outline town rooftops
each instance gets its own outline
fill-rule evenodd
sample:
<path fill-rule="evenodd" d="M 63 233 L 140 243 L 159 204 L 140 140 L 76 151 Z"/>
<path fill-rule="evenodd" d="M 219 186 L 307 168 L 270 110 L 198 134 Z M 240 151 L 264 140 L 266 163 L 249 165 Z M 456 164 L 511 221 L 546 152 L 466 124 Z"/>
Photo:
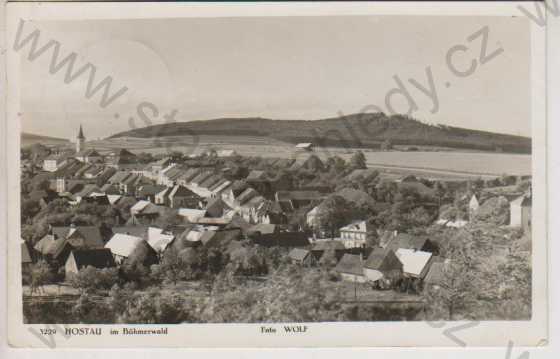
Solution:
<path fill-rule="evenodd" d="M 118 171 L 107 181 L 110 183 L 120 183 L 124 181 L 125 179 L 131 175 L 131 173 L 126 171 Z"/>
<path fill-rule="evenodd" d="M 42 238 L 35 246 L 35 250 L 43 254 L 54 254 L 59 251 L 64 243 L 66 239 L 80 238 L 82 239 L 80 247 L 83 248 L 96 248 L 103 247 L 103 241 L 98 227 L 92 226 L 70 226 L 66 227 L 52 227 L 49 233 Z"/>

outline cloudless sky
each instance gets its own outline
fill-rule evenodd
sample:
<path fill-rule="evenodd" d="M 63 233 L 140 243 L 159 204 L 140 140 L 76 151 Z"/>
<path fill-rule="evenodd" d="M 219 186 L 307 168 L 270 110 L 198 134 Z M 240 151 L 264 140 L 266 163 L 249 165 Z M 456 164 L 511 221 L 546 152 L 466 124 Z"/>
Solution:
<path fill-rule="evenodd" d="M 137 105 L 144 100 L 154 103 L 159 108 L 159 117 L 152 119 L 154 124 L 163 122 L 162 115 L 178 109 L 175 121 L 188 121 L 227 117 L 243 117 L 256 116 L 277 119 L 316 119 L 360 112 L 365 106 L 375 105 L 386 111 L 385 95 L 396 86 L 395 75 L 401 79 L 420 109 L 411 114 L 423 122 L 530 136 L 531 110 L 530 87 L 530 41 L 528 20 L 522 17 L 397 16 L 332 16 L 328 17 L 275 17 L 35 22 L 24 26 L 25 35 L 35 28 L 41 29 L 41 45 L 51 38 L 60 41 L 62 56 L 73 51 L 78 54 L 77 66 L 90 62 L 97 67 L 96 81 L 108 75 L 113 77 L 113 92 L 125 85 L 129 91 L 105 109 L 99 107 L 99 94 L 90 99 L 84 97 L 86 75 L 68 85 L 63 82 L 63 70 L 52 76 L 48 71 L 51 52 L 32 62 L 22 58 L 22 90 L 23 128 L 25 132 L 73 139 L 81 123 L 88 139 L 107 136 L 130 128 L 129 117 L 135 116 L 134 126 L 145 126 L 136 114 Z M 483 65 L 479 65 L 471 76 L 460 78 L 452 74 L 445 61 L 447 49 L 459 44 L 467 46 L 469 50 L 457 53 L 454 61 L 458 69 L 467 68 L 472 58 L 478 58 L 481 48 L 481 37 L 469 42 L 467 37 L 486 25 L 489 29 L 488 54 L 500 46 L 504 52 Z M 429 89 L 426 66 L 432 69 L 440 110 L 432 114 L 433 101 L 407 81 L 410 77 Z M 392 103 L 397 112 L 406 112 L 409 104 L 401 97 L 395 95 Z"/>

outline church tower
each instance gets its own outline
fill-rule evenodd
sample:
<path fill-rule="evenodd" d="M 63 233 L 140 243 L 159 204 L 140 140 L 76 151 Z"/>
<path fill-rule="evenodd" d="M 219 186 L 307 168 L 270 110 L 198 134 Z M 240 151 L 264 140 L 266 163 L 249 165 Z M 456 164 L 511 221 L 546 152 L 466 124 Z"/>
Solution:
<path fill-rule="evenodd" d="M 83 133 L 82 127 L 80 124 L 80 127 L 78 135 L 76 139 L 76 153 L 78 153 L 83 150 L 85 149 L 85 137 Z"/>

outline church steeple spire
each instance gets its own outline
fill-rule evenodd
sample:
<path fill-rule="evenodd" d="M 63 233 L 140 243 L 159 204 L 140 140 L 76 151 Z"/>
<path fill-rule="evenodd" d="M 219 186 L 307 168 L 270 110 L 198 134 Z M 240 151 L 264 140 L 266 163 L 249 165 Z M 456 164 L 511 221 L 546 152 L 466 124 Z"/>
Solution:
<path fill-rule="evenodd" d="M 79 131 L 78 135 L 76 139 L 76 153 L 78 153 L 84 150 L 85 144 L 85 135 L 84 137 L 82 126 L 80 125 Z"/>
<path fill-rule="evenodd" d="M 79 133 L 77 137 L 79 139 L 85 139 L 85 137 L 83 133 L 82 126 L 80 123 Z"/>

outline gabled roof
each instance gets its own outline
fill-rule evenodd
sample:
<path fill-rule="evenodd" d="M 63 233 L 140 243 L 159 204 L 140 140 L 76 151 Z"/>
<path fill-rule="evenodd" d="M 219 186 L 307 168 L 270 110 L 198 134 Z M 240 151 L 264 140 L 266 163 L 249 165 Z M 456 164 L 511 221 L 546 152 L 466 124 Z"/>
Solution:
<path fill-rule="evenodd" d="M 216 198 L 210 199 L 207 204 L 205 209 L 208 214 L 213 217 L 218 217 L 222 215 L 225 209 L 229 209 L 229 208 L 221 198 L 217 197 Z"/>
<path fill-rule="evenodd" d="M 432 253 L 415 250 L 401 248 L 396 251 L 396 255 L 403 264 L 403 271 L 407 274 L 422 278 L 424 277 L 427 271 L 427 267 L 429 263 L 432 256 Z"/>
<path fill-rule="evenodd" d="M 76 197 L 86 197 L 94 193 L 100 193 L 104 192 L 96 185 L 92 184 L 88 184 L 84 186 L 84 187 L 80 192 L 76 193 L 75 194 Z"/>
<path fill-rule="evenodd" d="M 139 197 L 143 197 L 157 194 L 166 189 L 168 187 L 161 185 L 143 185 L 137 188 L 137 194 Z"/>
<path fill-rule="evenodd" d="M 120 193 L 120 191 L 118 187 L 114 184 L 107 183 L 101 187 L 101 192 L 102 192 L 108 195 L 119 195 Z"/>
<path fill-rule="evenodd" d="M 170 198 L 179 197 L 198 197 L 197 195 L 186 187 L 181 185 L 175 185 L 171 190 L 168 195 Z"/>
<path fill-rule="evenodd" d="M 443 262 L 435 262 L 437 263 L 432 263 L 428 272 L 424 280 L 425 283 L 435 285 L 440 284 L 443 280 L 443 273 L 444 268 L 447 264 Z"/>
<path fill-rule="evenodd" d="M 126 171 L 118 171 L 107 181 L 110 183 L 120 183 L 124 180 L 131 175 L 131 173 Z"/>
<path fill-rule="evenodd" d="M 266 173 L 265 171 L 257 170 L 252 170 L 246 178 L 247 181 L 262 181 L 267 179 Z"/>
<path fill-rule="evenodd" d="M 106 243 L 105 248 L 110 249 L 113 254 L 124 257 L 128 257 L 140 243 L 145 241 L 143 239 L 135 236 L 125 234 L 117 233 L 112 236 L 110 240 Z"/>
<path fill-rule="evenodd" d="M 201 173 L 201 169 L 200 168 L 192 167 L 194 168 L 190 168 L 182 174 L 181 179 L 186 181 L 187 183 L 196 177 Z"/>
<path fill-rule="evenodd" d="M 207 230 L 209 231 L 204 231 L 200 237 L 199 238 L 200 241 L 205 245 L 215 236 L 217 232 L 212 230 Z"/>
<path fill-rule="evenodd" d="M 206 210 L 195 209 L 183 208 L 179 208 L 178 211 L 178 215 L 183 216 L 181 217 L 186 217 L 189 222 L 193 223 L 197 223 L 198 220 L 206 215 Z"/>
<path fill-rule="evenodd" d="M 344 254 L 336 266 L 335 271 L 342 273 L 356 275 L 363 275 L 363 269 L 362 264 L 363 266 L 362 260 L 360 255 L 350 254 Z"/>
<path fill-rule="evenodd" d="M 173 234 L 164 232 L 163 229 L 155 227 L 149 227 L 148 232 L 148 243 L 155 251 L 159 253 L 164 251 L 170 243 L 174 240 L 175 236 Z"/>
<path fill-rule="evenodd" d="M 276 191 L 276 197 L 278 201 L 302 200 L 321 200 L 326 196 L 318 191 L 295 190 L 293 191 Z"/>
<path fill-rule="evenodd" d="M 308 250 L 300 248 L 293 248 L 289 253 L 288 255 L 291 259 L 299 261 L 303 261 L 311 252 Z"/>
<path fill-rule="evenodd" d="M 526 195 L 522 195 L 511 202 L 511 204 L 518 205 L 524 207 L 531 207 L 532 205 L 532 199 L 531 197 Z"/>
<path fill-rule="evenodd" d="M 333 240 L 330 240 L 326 241 L 321 241 L 315 242 L 315 243 L 312 248 L 312 251 L 317 251 L 338 250 L 345 250 L 345 246 L 339 241 Z"/>
<path fill-rule="evenodd" d="M 146 200 L 140 200 L 130 208 L 130 211 L 133 212 L 140 212 L 144 210 L 151 202 Z"/>
<path fill-rule="evenodd" d="M 110 249 L 106 248 L 98 248 L 96 249 L 73 249 L 70 255 L 72 255 L 77 265 L 78 269 L 85 267 L 90 266 L 97 268 L 104 268 L 116 266 Z"/>
<path fill-rule="evenodd" d="M 362 220 L 360 221 L 356 221 L 349 224 L 341 228 L 340 227 L 340 231 L 355 231 L 366 232 L 367 230 L 367 226 L 366 221 Z"/>
<path fill-rule="evenodd" d="M 270 224 L 260 223 L 252 226 L 248 231 L 250 233 L 254 233 L 258 232 L 262 234 L 269 234 L 274 233 L 278 231 L 278 226 L 274 224 Z"/>
<path fill-rule="evenodd" d="M 98 248 L 103 247 L 103 241 L 98 227 L 92 226 L 79 226 L 73 227 L 69 226 L 67 227 L 52 227 L 51 231 L 40 240 L 34 247 L 37 251 L 43 254 L 47 254 L 56 255 L 63 247 L 66 243 L 67 239 L 79 237 L 83 239 L 83 244 L 82 248 Z"/>
<path fill-rule="evenodd" d="M 236 199 L 240 205 L 241 204 L 242 205 L 243 204 L 252 198 L 258 195 L 258 193 L 255 189 L 251 188 L 246 188 Z"/>
<path fill-rule="evenodd" d="M 120 226 L 116 227 L 112 227 L 111 230 L 113 234 L 118 234 L 116 233 L 130 235 L 144 239 L 148 240 L 148 231 L 149 227 L 147 226 Z"/>
<path fill-rule="evenodd" d="M 195 177 L 191 180 L 191 183 L 198 185 L 199 185 L 208 178 L 212 175 L 212 171 L 205 171 L 201 173 L 200 173 Z"/>
<path fill-rule="evenodd" d="M 413 235 L 406 233 L 399 233 L 396 237 L 392 238 L 386 246 L 394 251 L 400 248 L 407 249 L 421 250 L 425 245 L 428 240 L 428 238 L 424 236 L 419 236 Z"/>
<path fill-rule="evenodd" d="M 389 256 L 395 256 L 395 253 L 391 249 L 387 249 L 376 247 L 370 254 L 364 264 L 364 267 L 371 269 L 380 270 L 385 260 Z"/>

